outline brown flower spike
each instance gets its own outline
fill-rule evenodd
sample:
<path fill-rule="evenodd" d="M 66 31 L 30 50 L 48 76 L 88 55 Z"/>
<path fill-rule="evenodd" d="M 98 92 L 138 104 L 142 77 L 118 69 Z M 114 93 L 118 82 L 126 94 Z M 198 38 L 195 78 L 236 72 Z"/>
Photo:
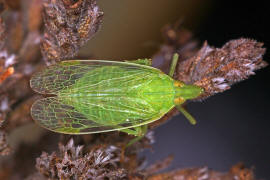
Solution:
<path fill-rule="evenodd" d="M 123 179 L 127 178 L 127 171 L 119 166 L 121 153 L 121 150 L 115 146 L 99 147 L 92 148 L 90 152 L 83 155 L 82 151 L 84 146 L 74 146 L 74 142 L 73 139 L 70 139 L 66 146 L 59 144 L 59 153 L 54 152 L 50 155 L 44 152 L 42 154 L 39 158 L 36 159 L 36 167 L 40 173 L 51 179 L 114 179 Z"/>
<path fill-rule="evenodd" d="M 70 0 L 44 0 L 44 11 L 43 18 L 45 25 L 44 39 L 41 45 L 41 50 L 44 58 L 47 64 L 52 64 L 58 61 L 65 59 L 69 59 L 75 56 L 79 50 L 95 33 L 99 28 L 101 21 L 103 13 L 99 9 L 97 5 L 95 0 L 90 0 L 86 1 L 80 0 L 76 1 Z"/>
<path fill-rule="evenodd" d="M 7 136 L 5 132 L 1 130 L 0 131 L 0 155 L 3 156 L 8 155 L 10 153 L 11 149 L 8 144 L 7 141 Z"/>
<path fill-rule="evenodd" d="M 106 146 L 93 146 L 89 152 L 84 153 L 85 148 L 82 146 L 75 146 L 73 139 L 70 139 L 66 146 L 59 144 L 59 151 L 50 154 L 43 152 L 40 157 L 36 159 L 36 167 L 40 174 L 33 174 L 30 179 L 34 179 L 36 175 L 39 179 L 45 177 L 49 179 L 98 179 L 102 180 L 106 179 L 119 180 L 124 180 L 128 179 L 133 180 L 142 180 L 146 179 L 153 180 L 174 179 L 193 180 L 202 180 L 206 179 L 225 180 L 237 179 L 242 180 L 255 180 L 252 170 L 245 168 L 243 164 L 238 164 L 232 167 L 230 171 L 226 173 L 214 171 L 206 167 L 194 168 L 179 169 L 163 173 L 159 173 L 161 170 L 166 168 L 172 162 L 172 157 L 170 156 L 162 161 L 153 164 L 146 168 L 140 165 L 133 167 L 133 169 L 126 168 L 122 162 L 121 164 L 121 150 L 117 147 L 112 145 Z M 131 156 L 125 156 L 125 160 L 129 163 L 133 161 Z"/>
<path fill-rule="evenodd" d="M 181 62 L 178 67 L 178 71 L 177 78 L 189 84 L 195 84 L 199 86 L 204 88 L 205 92 L 200 98 L 205 98 L 215 94 L 229 89 L 235 83 L 247 79 L 251 75 L 255 75 L 254 71 L 264 67 L 268 64 L 261 58 L 265 52 L 265 48 L 262 49 L 263 43 L 259 43 L 255 40 L 240 38 L 242 39 L 232 40 L 227 43 L 221 48 L 215 48 L 211 47 L 205 42 L 203 46 L 195 56 L 186 60 Z"/>

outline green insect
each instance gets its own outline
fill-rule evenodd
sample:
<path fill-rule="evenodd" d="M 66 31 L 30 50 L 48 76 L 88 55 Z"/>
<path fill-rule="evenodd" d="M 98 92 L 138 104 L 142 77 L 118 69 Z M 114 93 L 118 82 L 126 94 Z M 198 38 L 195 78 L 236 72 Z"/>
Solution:
<path fill-rule="evenodd" d="M 53 65 L 32 77 L 30 84 L 33 90 L 42 94 L 50 94 L 54 96 L 41 99 L 35 102 L 31 109 L 31 113 L 34 120 L 43 127 L 55 132 L 67 134 L 85 134 L 98 133 L 118 130 L 138 137 L 129 142 L 129 145 L 143 137 L 147 130 L 147 124 L 159 119 L 175 106 L 183 113 L 192 124 L 195 124 L 195 119 L 185 110 L 181 106 L 186 100 L 198 97 L 204 90 L 196 85 L 188 85 L 176 80 L 172 79 L 179 56 L 175 53 L 170 70 L 169 75 L 165 74 L 158 69 L 151 67 L 151 59 L 141 59 L 130 62 L 125 62 L 98 60 L 77 60 L 63 61 L 59 64 Z"/>

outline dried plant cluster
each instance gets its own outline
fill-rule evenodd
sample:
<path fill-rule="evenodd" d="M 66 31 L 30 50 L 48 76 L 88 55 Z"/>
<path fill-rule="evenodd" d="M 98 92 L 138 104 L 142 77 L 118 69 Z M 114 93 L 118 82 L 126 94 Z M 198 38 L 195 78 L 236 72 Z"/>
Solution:
<path fill-rule="evenodd" d="M 238 164 L 231 168 L 231 170 L 227 173 L 216 172 L 206 167 L 198 168 L 192 168 L 172 171 L 170 172 L 157 174 L 157 172 L 167 167 L 171 162 L 173 158 L 169 157 L 146 168 L 143 168 L 143 164 L 139 164 L 132 161 L 137 161 L 130 154 L 122 157 L 121 150 L 117 147 L 112 145 L 108 146 L 95 146 L 91 148 L 91 150 L 83 155 L 83 146 L 75 146 L 72 138 L 65 146 L 59 143 L 59 151 L 51 154 L 44 152 L 42 154 L 36 161 L 36 169 L 48 179 L 125 179 L 142 180 L 146 178 L 150 180 L 173 179 L 180 179 L 197 180 L 202 179 L 225 180 L 237 179 L 242 180 L 254 180 L 254 173 L 249 169 L 245 168 L 243 164 Z M 28 179 L 35 179 L 37 175 L 40 177 L 40 174 L 34 174 L 28 177 Z M 137 164 L 135 167 L 133 163 Z"/>
<path fill-rule="evenodd" d="M 196 55 L 183 62 L 179 64 L 177 78 L 182 80 L 187 83 L 195 84 L 204 88 L 205 92 L 203 95 L 204 98 L 229 89 L 233 84 L 242 80 L 247 79 L 251 75 L 255 75 L 254 71 L 263 67 L 267 65 L 265 61 L 263 61 L 262 56 L 265 52 L 265 48 L 262 48 L 263 44 L 250 39 L 242 39 L 232 40 L 227 43 L 221 48 L 216 48 L 210 47 L 206 42 Z"/>
<path fill-rule="evenodd" d="M 84 156 L 82 152 L 83 146 L 74 146 L 74 142 L 72 138 L 66 146 L 59 144 L 59 152 L 57 155 L 54 151 L 50 156 L 48 153 L 44 152 L 42 154 L 36 161 L 36 166 L 39 171 L 47 177 L 51 178 L 73 179 L 102 179 L 106 178 L 119 179 L 127 177 L 127 172 L 124 168 L 120 168 L 118 164 L 120 163 L 121 149 L 120 149 L 113 145 L 105 147 L 94 147 L 88 152 Z"/>
<path fill-rule="evenodd" d="M 0 155 L 3 156 L 4 156 L 9 154 L 11 150 L 8 144 L 7 145 L 6 133 L 4 131 L 0 131 Z"/>
<path fill-rule="evenodd" d="M 179 23 L 174 26 L 166 26 L 163 31 L 165 42 L 163 46 L 161 46 L 160 50 L 154 57 L 153 61 L 161 61 L 165 62 L 160 68 L 166 70 L 168 68 L 170 59 L 175 52 L 179 53 L 180 57 L 180 63 L 174 77 L 188 84 L 195 84 L 205 89 L 205 93 L 197 99 L 202 99 L 227 90 L 235 83 L 246 79 L 251 75 L 255 75 L 254 71 L 267 66 L 267 63 L 262 59 L 266 49 L 262 47 L 264 44 L 251 39 L 242 38 L 235 40 L 228 41 L 222 48 L 216 48 L 209 46 L 206 41 L 200 49 L 198 47 L 198 42 L 193 38 L 191 33 L 181 27 Z"/>
<path fill-rule="evenodd" d="M 132 137 L 118 132 L 71 137 L 71 136 L 55 134 L 47 131 L 31 144 L 23 143 L 11 151 L 7 139 L 14 131 L 27 124 L 31 124 L 30 109 L 33 102 L 38 98 L 29 87 L 29 79 L 33 73 L 50 64 L 66 59 L 71 59 L 77 54 L 79 49 L 93 36 L 100 26 L 103 14 L 99 9 L 95 0 L 29 0 L 25 1 L 15 0 L 11 1 L 5 0 L 0 0 L 0 128 L 0 157 L 0 179 L 99 179 L 188 179 L 192 180 L 207 179 L 225 180 L 229 179 L 250 180 L 255 179 L 252 170 L 245 168 L 241 165 L 236 165 L 227 173 L 221 173 L 205 168 L 197 168 L 185 169 L 159 174 L 159 171 L 167 167 L 172 160 L 172 156 L 145 168 L 144 159 L 138 157 L 138 153 L 143 149 L 151 147 L 154 140 L 153 132 L 149 131 L 144 139 L 124 151 L 123 148 Z M 248 39 L 240 39 L 230 41 L 220 48 L 211 47 L 206 43 L 200 48 L 190 32 L 182 28 L 181 24 L 164 26 L 163 33 L 165 42 L 153 57 L 153 62 L 166 73 L 173 53 L 178 52 L 181 58 L 174 77 L 186 83 L 193 83 L 204 88 L 205 92 L 198 100 L 203 99 L 228 89 L 235 83 L 245 79 L 254 74 L 254 71 L 267 65 L 262 59 L 265 49 L 261 46 L 264 44 Z M 171 118 L 178 111 L 172 110 L 160 120 L 151 124 L 152 128 Z M 57 150 L 56 143 L 59 143 L 59 150 Z"/>
<path fill-rule="evenodd" d="M 83 46 L 94 34 L 98 29 L 101 23 L 101 18 L 103 14 L 99 9 L 97 5 L 95 0 L 87 0 L 89 1 L 81 0 L 76 1 L 64 0 L 47 0 L 43 2 L 44 6 L 44 18 L 45 28 L 44 37 L 43 41 L 41 45 L 41 49 L 44 59 L 50 64 L 55 62 L 73 57 L 76 55 L 82 45 Z"/>

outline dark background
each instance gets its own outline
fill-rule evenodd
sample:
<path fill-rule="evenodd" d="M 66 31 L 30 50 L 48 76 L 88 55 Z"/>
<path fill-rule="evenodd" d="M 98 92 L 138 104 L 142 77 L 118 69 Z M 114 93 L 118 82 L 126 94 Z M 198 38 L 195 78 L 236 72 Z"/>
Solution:
<path fill-rule="evenodd" d="M 233 86 L 232 89 L 212 97 L 201 103 L 189 103 L 188 108 L 198 121 L 197 126 L 191 126 L 184 117 L 180 115 L 174 118 L 169 122 L 155 130 L 156 138 L 156 142 L 153 147 L 154 153 L 148 152 L 146 153 L 150 162 L 154 161 L 173 153 L 175 157 L 171 168 L 183 167 L 207 166 L 216 170 L 220 170 L 225 171 L 238 162 L 243 162 L 248 166 L 255 167 L 255 171 L 256 177 L 264 179 L 270 179 L 270 121 L 269 114 L 270 108 L 269 67 L 266 68 L 256 72 L 256 75 L 247 80 Z M 241 37 L 251 38 L 265 43 L 265 47 L 268 49 L 264 58 L 269 64 L 270 31 L 269 27 L 270 9 L 268 5 L 262 1 L 246 1 L 241 4 L 234 4 L 242 1 L 214 1 L 207 17 L 202 22 L 195 34 L 202 41 L 206 40 L 212 45 L 220 47 L 229 40 Z"/>

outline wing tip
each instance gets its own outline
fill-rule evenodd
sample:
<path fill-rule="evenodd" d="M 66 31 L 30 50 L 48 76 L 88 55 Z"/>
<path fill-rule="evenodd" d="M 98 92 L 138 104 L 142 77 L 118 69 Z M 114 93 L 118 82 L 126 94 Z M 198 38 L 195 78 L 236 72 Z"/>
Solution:
<path fill-rule="evenodd" d="M 40 71 L 39 73 L 36 73 L 31 77 L 30 82 L 29 84 L 31 89 L 37 93 L 42 94 L 53 94 L 52 92 L 48 91 L 42 83 L 43 81 L 44 83 L 44 81 L 40 75 L 41 75 Z"/>

